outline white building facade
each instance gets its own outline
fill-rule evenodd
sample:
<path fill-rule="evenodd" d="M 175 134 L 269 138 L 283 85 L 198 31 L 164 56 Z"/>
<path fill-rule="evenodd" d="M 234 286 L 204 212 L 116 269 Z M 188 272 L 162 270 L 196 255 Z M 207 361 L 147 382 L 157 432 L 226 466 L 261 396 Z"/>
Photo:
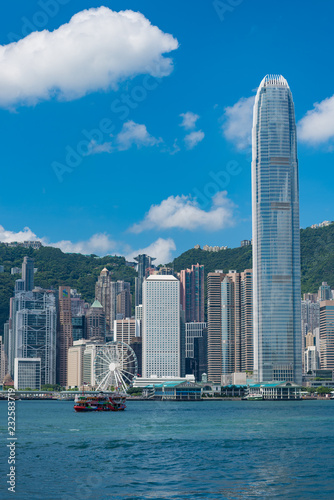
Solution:
<path fill-rule="evenodd" d="M 180 283 L 178 279 L 171 275 L 150 275 L 143 283 L 143 377 L 149 377 L 152 375 L 159 377 L 180 377 L 181 373 L 181 353 L 180 330 Z"/>

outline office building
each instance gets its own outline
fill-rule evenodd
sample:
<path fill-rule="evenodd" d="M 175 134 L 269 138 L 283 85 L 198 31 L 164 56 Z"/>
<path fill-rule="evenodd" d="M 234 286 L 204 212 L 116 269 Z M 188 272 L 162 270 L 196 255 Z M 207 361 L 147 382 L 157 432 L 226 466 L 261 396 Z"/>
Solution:
<path fill-rule="evenodd" d="M 316 348 L 316 346 L 312 345 L 314 346 L 308 346 L 304 352 L 304 373 L 308 373 L 310 371 L 314 372 L 312 371 L 319 369 L 319 354 Z"/>
<path fill-rule="evenodd" d="M 115 320 L 114 325 L 114 340 L 120 341 L 125 343 L 129 345 L 135 338 L 140 336 L 140 324 L 139 320 L 129 318 L 125 318 L 127 319 Z"/>
<path fill-rule="evenodd" d="M 36 288 L 32 291 L 16 293 L 12 305 L 12 333 L 13 343 L 10 347 L 13 349 L 14 365 L 15 370 L 15 359 L 39 358 L 40 384 L 56 384 L 56 349 L 57 327 L 56 298 L 54 293 Z"/>
<path fill-rule="evenodd" d="M 319 287 L 318 294 L 318 300 L 321 301 L 327 301 L 332 299 L 332 294 L 331 287 L 326 283 L 328 282 L 322 282 L 321 286 Z"/>
<path fill-rule="evenodd" d="M 7 357 L 5 352 L 5 348 L 3 338 L 3 336 L 0 336 L 0 386 L 3 382 L 4 378 L 7 373 L 8 367 L 7 361 Z"/>
<path fill-rule="evenodd" d="M 101 303 L 96 299 L 87 312 L 85 321 L 86 325 L 86 333 L 85 338 L 91 340 L 95 340 L 103 343 L 105 340 L 107 331 L 106 328 L 106 319 L 105 315 L 104 310 Z"/>
<path fill-rule="evenodd" d="M 122 318 L 131 318 L 132 300 L 132 296 L 129 290 L 130 289 L 125 289 L 118 293 L 116 301 L 116 314 L 122 316 Z"/>
<path fill-rule="evenodd" d="M 121 280 L 115 281 L 112 280 L 112 275 L 105 267 L 101 272 L 95 287 L 95 297 L 102 305 L 105 316 L 107 333 L 112 332 L 114 323 L 117 315 L 117 296 L 127 289 L 129 294 L 123 294 L 123 299 L 120 299 L 119 304 L 119 309 L 121 314 L 127 315 L 131 316 L 131 304 L 130 283 Z M 129 308 L 129 302 L 130 304 L 130 311 Z"/>
<path fill-rule="evenodd" d="M 180 275 L 180 285 L 181 303 L 182 307 L 185 312 L 185 322 L 204 322 L 204 265 L 197 264 L 192 266 L 191 269 L 181 270 Z"/>
<path fill-rule="evenodd" d="M 203 332 L 207 326 L 205 322 L 185 322 L 185 358 L 194 358 L 194 339 L 203 336 Z"/>
<path fill-rule="evenodd" d="M 73 340 L 72 329 L 73 331 L 72 322 L 71 299 L 71 289 L 67 286 L 60 286 L 59 288 L 58 305 L 59 303 L 58 316 L 57 347 L 57 382 L 62 386 L 67 386 L 67 365 L 68 349 L 72 346 Z"/>
<path fill-rule="evenodd" d="M 138 371 L 136 375 L 137 376 L 142 376 L 142 338 L 140 337 L 134 337 L 131 342 L 130 346 L 133 350 L 136 356 L 138 365 Z"/>
<path fill-rule="evenodd" d="M 34 261 L 32 258 L 25 256 L 24 259 L 22 266 L 22 279 L 24 282 L 24 290 L 27 291 L 32 291 L 34 287 Z"/>
<path fill-rule="evenodd" d="M 77 387 L 79 388 L 83 386 L 84 380 L 83 369 L 84 353 L 88 340 L 82 339 L 81 340 L 73 341 L 73 345 L 68 350 L 68 367 L 67 371 L 68 375 L 68 381 L 67 385 L 71 388 Z"/>
<path fill-rule="evenodd" d="M 320 365 L 321 369 L 327 369 L 334 370 L 334 301 L 332 300 L 320 301 Z"/>
<path fill-rule="evenodd" d="M 195 371 L 195 377 L 196 381 L 201 381 L 203 374 L 207 374 L 208 369 L 207 348 L 208 343 L 207 328 L 203 330 L 202 337 L 194 337 L 194 349 Z"/>
<path fill-rule="evenodd" d="M 143 303 L 142 296 L 143 282 L 146 276 L 146 269 L 152 267 L 152 262 L 156 259 L 145 254 L 141 254 L 134 258 L 137 263 L 137 269 L 138 277 L 135 278 L 135 307 Z"/>
<path fill-rule="evenodd" d="M 320 325 L 320 305 L 319 301 L 315 302 L 311 300 L 307 299 L 301 301 L 301 323 L 302 335 L 305 336 L 309 332 L 314 332 Z"/>
<path fill-rule="evenodd" d="M 35 390 L 41 390 L 41 370 L 41 358 L 19 358 L 15 357 L 14 378 L 14 386 L 16 390 L 22 390 L 26 389 Z"/>
<path fill-rule="evenodd" d="M 180 301 L 180 283 L 178 279 L 170 275 L 163 276 L 159 275 L 151 275 L 143 282 L 143 377 L 149 377 L 153 375 L 160 377 L 172 376 L 180 378 L 181 368 Z"/>
<path fill-rule="evenodd" d="M 85 315 L 80 315 L 76 316 L 72 316 L 72 336 L 73 342 L 85 338 L 86 327 L 85 322 Z"/>
<path fill-rule="evenodd" d="M 252 141 L 252 186 L 253 266 L 254 362 L 254 377 L 259 382 L 276 380 L 293 381 L 300 384 L 302 375 L 302 359 L 300 267 L 300 236 L 299 213 L 298 168 L 295 115 L 292 95 L 287 81 L 281 76 L 267 75 L 262 81 L 257 92 L 254 107 Z"/>

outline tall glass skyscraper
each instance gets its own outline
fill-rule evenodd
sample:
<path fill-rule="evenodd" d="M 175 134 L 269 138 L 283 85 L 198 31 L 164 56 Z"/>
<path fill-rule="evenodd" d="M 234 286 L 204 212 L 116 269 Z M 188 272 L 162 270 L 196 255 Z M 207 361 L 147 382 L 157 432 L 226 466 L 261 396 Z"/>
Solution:
<path fill-rule="evenodd" d="M 300 276 L 300 242 L 298 168 L 294 106 L 291 92 L 287 81 L 281 76 L 267 75 L 262 81 L 257 92 L 254 106 L 252 140 L 252 211 L 253 233 L 253 272 L 254 366 L 255 376 L 258 381 L 284 380 L 301 383 L 302 368 L 301 305 Z"/>

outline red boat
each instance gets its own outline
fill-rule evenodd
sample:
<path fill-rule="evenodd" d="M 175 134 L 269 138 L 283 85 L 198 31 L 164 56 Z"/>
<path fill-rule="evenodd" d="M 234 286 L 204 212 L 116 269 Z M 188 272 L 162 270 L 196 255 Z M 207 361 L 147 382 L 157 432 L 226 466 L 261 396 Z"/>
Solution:
<path fill-rule="evenodd" d="M 126 399 L 126 394 L 114 393 L 111 395 L 100 393 L 97 395 L 89 395 L 87 394 L 77 395 L 75 399 L 74 410 L 77 412 L 104 411 L 124 411 L 126 407 L 125 403 Z"/>

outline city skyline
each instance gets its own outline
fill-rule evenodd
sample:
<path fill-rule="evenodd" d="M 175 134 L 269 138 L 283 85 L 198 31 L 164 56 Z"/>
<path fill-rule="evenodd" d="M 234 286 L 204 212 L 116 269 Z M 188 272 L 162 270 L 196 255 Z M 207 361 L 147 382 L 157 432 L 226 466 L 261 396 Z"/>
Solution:
<path fill-rule="evenodd" d="M 141 6 L 142 16 L 160 30 L 155 55 L 145 52 L 145 63 L 158 58 L 159 69 L 129 66 L 124 80 L 103 85 L 99 73 L 90 88 L 68 90 L 63 80 L 55 96 L 48 91 L 50 82 L 43 80 L 44 89 L 28 87 L 20 83 L 21 101 L 6 93 L 7 79 L 0 89 L 1 116 L 6 127 L 3 131 L 4 182 L 10 184 L 13 167 L 21 182 L 16 187 L 15 201 L 8 191 L 2 194 L 0 240 L 41 239 L 64 250 L 98 254 L 115 253 L 131 257 L 144 252 L 157 258 L 159 263 L 166 263 L 174 256 L 197 244 L 238 246 L 240 239 L 251 239 L 250 150 L 251 117 L 255 89 L 263 74 L 277 71 L 287 76 L 295 98 L 301 168 L 301 227 L 332 218 L 326 199 L 331 196 L 330 180 L 332 151 L 331 68 L 325 63 L 326 50 L 320 51 L 312 61 L 313 71 L 307 74 L 309 84 L 306 92 L 300 67 L 308 68 L 310 58 L 306 55 L 320 48 L 317 41 L 311 43 L 301 26 L 309 26 L 320 15 L 322 24 L 332 17 L 333 6 L 324 4 L 323 9 L 316 10 L 289 4 L 289 16 L 281 16 L 282 5 L 270 5 L 261 1 L 257 11 L 244 1 L 222 17 L 213 4 L 193 2 L 191 11 L 181 4 L 177 6 L 179 16 L 174 16 L 173 3 L 169 11 L 163 13 L 155 6 Z M 77 35 L 72 15 L 84 16 L 73 3 L 60 6 L 57 15 L 36 16 L 41 9 L 37 3 L 16 2 L 19 6 L 8 5 L 0 40 L 4 46 L 34 31 L 67 29 L 69 37 Z M 91 149 L 77 161 L 78 165 L 65 173 L 60 183 L 52 167 L 54 161 L 66 165 L 67 146 L 76 151 L 81 141 L 88 141 Z M 303 47 L 296 67 L 289 40 L 282 37 L 278 51 L 273 41 L 284 27 Z M 21 45 L 16 45 L 10 59 L 3 59 L 3 72 L 25 54 L 29 62 L 30 52 L 24 53 Z M 268 41 L 261 62 L 250 57 L 264 36 Z M 112 6 L 114 17 L 104 16 L 107 27 L 112 27 L 123 4 L 116 1 Z M 111 132 L 94 133 L 104 119 L 112 121 L 116 129 Z M 87 31 L 93 27 L 100 11 L 88 12 Z M 197 20 L 200 12 L 205 21 L 202 36 L 197 38 Z M 240 36 L 226 53 L 221 51 L 237 30 Z M 101 7 L 97 2 L 85 0 L 80 5 L 81 10 Z M 321 46 L 330 46 L 332 34 L 324 28 Z M 314 178 L 314 164 L 322 166 L 322 176 Z M 117 103 L 111 111 L 111 104 L 122 97 L 131 104 Z M 41 45 L 48 55 L 50 48 L 47 38 Z M 23 148 L 14 147 L 19 133 Z M 139 7 L 130 1 L 126 7 L 135 11 Z M 138 16 L 139 36 L 144 18 Z M 145 41 L 149 41 L 152 34 L 147 28 Z M 243 49 L 240 67 L 235 62 Z M 102 129 L 109 131 L 110 123 L 104 122 Z M 52 79 L 47 66 L 43 73 Z M 127 112 L 119 110 L 120 105 L 128 107 Z M 93 50 L 108 50 L 100 45 Z M 52 43 L 57 46 L 57 33 Z M 69 201 L 60 205 L 60 198 Z"/>

